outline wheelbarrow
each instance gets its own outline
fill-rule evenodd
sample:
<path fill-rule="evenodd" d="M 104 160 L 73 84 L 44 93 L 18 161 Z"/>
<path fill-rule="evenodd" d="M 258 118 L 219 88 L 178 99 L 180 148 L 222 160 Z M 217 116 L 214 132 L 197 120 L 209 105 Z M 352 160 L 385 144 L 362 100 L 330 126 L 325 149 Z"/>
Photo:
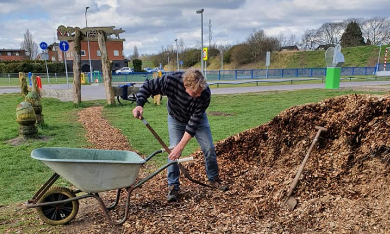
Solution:
<path fill-rule="evenodd" d="M 69 223 L 77 215 L 79 207 L 79 200 L 91 197 L 96 199 L 110 223 L 117 225 L 122 225 L 128 217 L 129 211 L 130 196 L 133 190 L 139 187 L 147 181 L 168 167 L 173 164 L 178 164 L 193 160 L 192 157 L 185 158 L 173 161 L 164 165 L 146 177 L 137 181 L 138 174 L 142 165 L 144 164 L 156 155 L 165 151 L 165 149 L 161 149 L 154 152 L 145 159 L 141 158 L 137 153 L 130 151 L 108 150 L 56 147 L 48 147 L 35 149 L 31 153 L 31 157 L 41 161 L 55 172 L 52 176 L 36 193 L 26 204 L 26 208 L 36 208 L 39 216 L 43 221 L 51 225 L 60 225 Z M 122 190 L 127 190 L 127 196 L 124 217 L 120 220 L 113 220 L 109 211 L 115 208 L 119 202 L 120 196 Z M 98 193 L 111 190 L 117 190 L 116 199 L 111 205 L 107 207 Z M 75 186 L 78 190 L 73 190 L 66 187 L 52 186 L 60 176 Z"/>

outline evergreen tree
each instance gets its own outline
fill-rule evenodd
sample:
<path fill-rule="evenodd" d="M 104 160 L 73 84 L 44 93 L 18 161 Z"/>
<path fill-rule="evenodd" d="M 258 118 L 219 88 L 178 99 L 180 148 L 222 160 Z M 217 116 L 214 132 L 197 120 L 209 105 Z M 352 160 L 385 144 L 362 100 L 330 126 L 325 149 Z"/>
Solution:
<path fill-rule="evenodd" d="M 365 45 L 364 39 L 362 35 L 362 32 L 360 26 L 355 22 L 353 21 L 348 24 L 346 29 L 341 38 L 341 46 L 344 47 L 351 47 Z"/>

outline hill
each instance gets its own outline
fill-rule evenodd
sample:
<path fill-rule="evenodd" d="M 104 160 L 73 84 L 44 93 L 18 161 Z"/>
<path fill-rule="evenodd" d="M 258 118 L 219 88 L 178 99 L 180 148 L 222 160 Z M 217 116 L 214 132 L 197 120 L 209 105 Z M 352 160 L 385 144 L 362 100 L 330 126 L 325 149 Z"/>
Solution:
<path fill-rule="evenodd" d="M 290 51 L 284 52 L 271 52 L 271 63 L 269 68 L 297 68 L 306 67 L 310 68 L 315 67 L 326 67 L 325 60 L 325 51 Z M 362 67 L 369 66 L 373 67 L 377 62 L 379 50 L 379 46 L 372 45 L 370 46 L 363 46 L 342 48 L 342 52 L 345 58 L 344 66 L 349 67 Z M 265 57 L 264 60 L 256 61 L 258 62 L 243 65 L 239 65 L 232 63 L 223 65 L 224 69 L 265 69 Z M 208 65 L 207 68 L 211 70 L 219 70 L 221 67 L 221 61 L 220 56 L 216 56 L 208 61 Z M 390 45 L 382 45 L 380 59 L 380 63 L 384 62 L 385 49 Z M 198 63 L 196 67 L 201 67 Z"/>

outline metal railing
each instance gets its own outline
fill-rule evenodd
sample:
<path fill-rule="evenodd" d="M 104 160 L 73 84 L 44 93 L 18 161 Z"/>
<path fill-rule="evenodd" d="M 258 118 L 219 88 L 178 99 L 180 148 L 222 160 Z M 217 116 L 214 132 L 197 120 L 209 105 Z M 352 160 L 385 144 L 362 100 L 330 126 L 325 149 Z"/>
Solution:
<path fill-rule="evenodd" d="M 208 70 L 205 75 L 208 81 L 225 80 L 227 81 L 232 80 L 241 80 L 276 78 L 297 78 L 316 77 L 321 78 L 326 77 L 326 68 L 290 68 L 286 69 L 270 69 L 228 70 Z M 73 73 L 68 71 L 68 81 L 65 73 L 49 73 L 49 78 L 46 73 L 35 73 L 32 75 L 40 76 L 41 78 L 42 84 L 64 84 L 73 82 Z M 112 74 L 112 82 L 124 83 L 139 82 L 143 82 L 147 78 L 152 78 L 152 73 L 140 72 L 135 72 L 125 75 L 120 75 Z M 341 76 L 370 76 L 375 75 L 376 67 L 341 67 Z M 18 73 L 0 73 L 0 85 L 2 84 L 6 85 L 13 84 L 18 85 Z M 85 74 L 85 83 L 103 83 L 102 73 L 94 72 L 92 79 L 88 74 Z M 383 64 L 379 64 L 379 71 L 383 70 Z M 28 75 L 26 74 L 27 78 L 28 81 Z"/>

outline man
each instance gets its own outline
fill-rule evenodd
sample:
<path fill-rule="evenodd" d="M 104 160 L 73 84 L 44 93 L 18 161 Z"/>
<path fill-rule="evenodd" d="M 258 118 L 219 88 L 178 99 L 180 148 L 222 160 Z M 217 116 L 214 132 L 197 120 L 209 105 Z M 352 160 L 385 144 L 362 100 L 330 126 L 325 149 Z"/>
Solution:
<path fill-rule="evenodd" d="M 196 138 L 205 156 L 205 164 L 207 177 L 211 186 L 224 191 L 228 190 L 228 186 L 222 185 L 219 176 L 219 171 L 209 123 L 205 112 L 210 103 L 211 93 L 205 79 L 199 70 L 190 69 L 184 73 L 182 72 L 176 72 L 172 74 L 167 74 L 159 78 L 145 81 L 137 94 L 137 105 L 132 112 L 134 117 L 141 119 L 143 114 L 143 107 L 146 102 L 148 97 L 159 94 L 167 96 L 168 100 L 167 108 L 168 112 L 168 126 L 170 146 L 175 146 L 168 157 L 168 162 L 179 159 L 183 150 L 192 137 Z M 179 181 L 180 171 L 177 164 L 173 164 L 168 169 L 168 186 L 169 192 L 167 198 L 169 202 L 177 201 L 180 183 Z"/>

